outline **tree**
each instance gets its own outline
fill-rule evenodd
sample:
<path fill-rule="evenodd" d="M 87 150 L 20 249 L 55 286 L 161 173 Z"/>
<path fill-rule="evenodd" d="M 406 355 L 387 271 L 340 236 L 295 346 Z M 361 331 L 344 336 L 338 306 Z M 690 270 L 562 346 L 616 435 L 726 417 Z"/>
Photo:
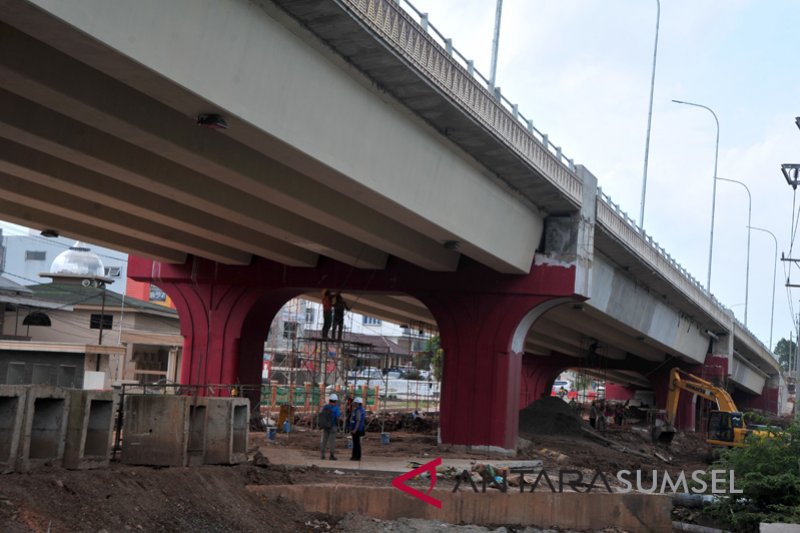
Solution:
<path fill-rule="evenodd" d="M 724 521 L 734 532 L 757 533 L 761 522 L 800 523 L 800 465 L 797 460 L 800 455 L 800 424 L 795 423 L 786 430 L 767 438 L 752 436 L 748 438 L 744 446 L 731 448 L 722 452 L 720 460 L 712 466 L 712 470 L 734 471 L 736 490 L 742 490 L 742 494 L 727 494 L 705 511 L 716 519 Z"/>
<path fill-rule="evenodd" d="M 790 370 L 789 366 L 791 361 L 796 353 L 797 346 L 795 342 L 782 338 L 776 345 L 774 351 L 775 355 L 778 356 L 779 364 L 784 371 Z"/>
<path fill-rule="evenodd" d="M 417 369 L 424 370 L 432 369 L 433 375 L 437 381 L 441 381 L 444 352 L 440 345 L 440 336 L 433 336 L 427 340 L 425 350 L 416 354 L 414 358 L 414 365 Z"/>

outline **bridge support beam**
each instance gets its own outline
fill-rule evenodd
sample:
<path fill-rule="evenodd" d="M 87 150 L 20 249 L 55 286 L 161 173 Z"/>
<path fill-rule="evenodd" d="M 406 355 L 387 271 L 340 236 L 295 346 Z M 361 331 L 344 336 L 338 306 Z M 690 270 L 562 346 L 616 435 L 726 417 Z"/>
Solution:
<path fill-rule="evenodd" d="M 569 300 L 551 296 L 495 294 L 490 293 L 460 292 L 459 293 L 419 294 L 419 298 L 429 307 L 437 322 L 445 355 L 443 374 L 440 439 L 442 444 L 464 446 L 469 449 L 514 454 L 517 445 L 524 339 L 533 322 L 546 311 Z M 539 381 L 543 382 L 548 379 L 542 374 Z"/>
<path fill-rule="evenodd" d="M 391 261 L 384 271 L 357 269 L 326 259 L 315 268 L 289 267 L 265 260 L 257 260 L 246 266 L 229 266 L 193 258 L 184 265 L 167 265 L 132 256 L 129 262 L 129 276 L 137 280 L 154 282 L 172 297 L 180 316 L 182 333 L 185 339 L 181 382 L 191 384 L 221 383 L 259 384 L 263 344 L 272 318 L 287 300 L 305 292 L 319 292 L 322 288 L 363 293 L 408 294 L 424 303 L 437 322 L 445 355 L 441 405 L 441 443 L 514 453 L 516 448 L 522 360 L 526 335 L 537 318 L 552 307 L 584 298 L 575 292 L 576 267 L 568 263 L 555 265 L 535 264 L 527 276 L 512 276 L 500 274 L 464 260 L 456 273 L 431 272 L 400 261 Z"/>
<path fill-rule="evenodd" d="M 263 357 L 263 347 L 271 320 L 283 304 L 295 294 L 291 291 L 279 290 L 263 292 L 241 285 L 196 281 L 159 281 L 159 285 L 173 300 L 180 316 L 181 333 L 185 337 L 181 371 L 181 384 L 225 384 L 260 385 L 261 368 Z"/>

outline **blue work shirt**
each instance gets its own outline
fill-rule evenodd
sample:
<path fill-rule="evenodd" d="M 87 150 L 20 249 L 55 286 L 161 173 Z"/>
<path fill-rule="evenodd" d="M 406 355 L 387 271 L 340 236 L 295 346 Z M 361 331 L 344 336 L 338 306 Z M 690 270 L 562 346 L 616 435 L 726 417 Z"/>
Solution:
<path fill-rule="evenodd" d="M 331 404 L 329 403 L 327 407 L 330 407 L 334 417 L 334 428 L 338 423 L 338 421 L 341 413 L 338 404 Z"/>
<path fill-rule="evenodd" d="M 365 411 L 362 405 L 358 405 L 354 410 L 352 414 L 350 426 L 351 431 L 358 432 L 363 432 L 365 427 Z"/>

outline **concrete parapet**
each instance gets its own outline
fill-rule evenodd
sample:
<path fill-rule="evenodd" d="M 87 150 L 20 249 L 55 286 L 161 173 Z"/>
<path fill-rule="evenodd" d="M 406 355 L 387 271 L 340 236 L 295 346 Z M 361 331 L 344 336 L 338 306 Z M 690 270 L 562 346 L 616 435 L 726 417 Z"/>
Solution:
<path fill-rule="evenodd" d="M 402 517 L 438 520 L 456 524 L 463 523 L 481 525 L 523 525 L 541 528 L 589 529 L 593 530 L 614 527 L 634 533 L 668 533 L 672 532 L 671 511 L 672 505 L 670 497 L 665 495 L 602 493 L 595 494 L 538 492 L 530 493 L 511 492 L 507 493 L 492 492 L 482 493 L 435 490 L 429 494 L 443 503 L 440 509 L 416 499 L 393 488 L 372 488 L 365 492 L 361 486 L 333 485 L 285 485 L 277 486 L 251 485 L 246 490 L 272 500 L 291 501 L 307 511 L 328 514 L 338 519 L 348 512 L 356 512 L 377 518 L 390 520 Z"/>
<path fill-rule="evenodd" d="M 64 455 L 64 467 L 71 469 L 88 469 L 108 467 L 113 437 L 114 419 L 118 403 L 118 395 L 112 391 L 69 390 L 70 400 L 68 429 Z"/>
<path fill-rule="evenodd" d="M 207 407 L 204 464 L 234 464 L 247 462 L 247 443 L 249 416 L 249 398 L 212 398 L 206 398 Z"/>
<path fill-rule="evenodd" d="M 187 466 L 187 450 L 189 438 L 189 409 L 191 398 L 183 396 L 161 395 L 126 395 L 124 399 L 124 418 L 121 461 L 126 464 L 166 466 Z"/>
<path fill-rule="evenodd" d="M 24 418 L 26 396 L 28 387 L 19 385 L 0 385 L 0 473 L 6 473 L 13 472 L 16 467 L 18 447 L 21 436 Z"/>
<path fill-rule="evenodd" d="M 34 385 L 28 388 L 25 403 L 25 413 L 21 438 L 18 451 L 19 455 L 17 465 L 17 471 L 28 471 L 46 465 L 60 464 L 64 454 L 70 399 L 69 390 L 52 386 Z"/>

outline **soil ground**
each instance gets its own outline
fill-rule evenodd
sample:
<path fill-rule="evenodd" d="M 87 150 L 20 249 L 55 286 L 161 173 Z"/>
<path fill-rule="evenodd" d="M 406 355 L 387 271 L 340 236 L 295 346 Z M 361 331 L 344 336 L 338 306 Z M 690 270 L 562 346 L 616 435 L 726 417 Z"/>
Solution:
<path fill-rule="evenodd" d="M 410 461 L 425 462 L 439 456 L 462 469 L 469 467 L 471 463 L 500 462 L 479 454 L 466 454 L 438 446 L 435 431 L 417 433 L 402 431 L 391 432 L 391 444 L 381 444 L 379 433 L 368 433 L 363 443 L 364 460 L 360 463 L 350 462 L 344 438 L 337 439 L 339 461 L 319 461 L 319 431 L 297 427 L 290 435 L 279 434 L 276 442 L 269 442 L 261 431 L 250 433 L 250 453 L 258 451 L 269 459 L 267 465 L 209 466 L 190 468 L 159 468 L 127 466 L 113 463 L 107 470 L 71 471 L 53 468 L 31 473 L 0 476 L 0 531 L 12 533 L 32 532 L 89 532 L 150 531 L 183 532 L 272 531 L 289 533 L 324 531 L 361 533 L 369 531 L 407 533 L 430 531 L 465 532 L 503 531 L 483 528 L 465 529 L 455 526 L 396 521 L 389 522 L 349 516 L 338 522 L 327 516 L 312 515 L 297 508 L 270 503 L 246 491 L 245 486 L 255 484 L 342 483 L 370 486 L 387 486 L 398 473 L 408 471 Z M 652 447 L 646 432 L 633 429 L 611 427 L 603 434 L 612 444 L 576 433 L 528 435 L 529 441 L 517 459 L 540 459 L 548 471 L 568 468 L 591 472 L 598 469 L 613 476 L 618 470 L 688 471 L 707 468 L 708 451 L 700 435 L 679 434 L 670 450 Z M 453 486 L 453 479 L 442 475 L 439 486 Z M 525 530 L 508 526 L 507 533 Z"/>

